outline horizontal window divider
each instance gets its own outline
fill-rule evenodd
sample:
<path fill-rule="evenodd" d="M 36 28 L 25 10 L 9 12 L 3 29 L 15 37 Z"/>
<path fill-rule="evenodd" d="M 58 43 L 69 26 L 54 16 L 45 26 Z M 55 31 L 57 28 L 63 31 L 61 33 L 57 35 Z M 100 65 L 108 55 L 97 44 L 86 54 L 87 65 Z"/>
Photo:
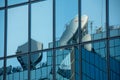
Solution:
<path fill-rule="evenodd" d="M 36 0 L 32 1 L 29 1 L 16 4 L 10 5 L 7 6 L 7 7 L 0 7 L 0 10 L 4 10 L 6 8 L 8 9 L 11 8 L 22 6 L 29 4 L 35 3 L 43 1 L 46 1 L 44 0 Z"/>

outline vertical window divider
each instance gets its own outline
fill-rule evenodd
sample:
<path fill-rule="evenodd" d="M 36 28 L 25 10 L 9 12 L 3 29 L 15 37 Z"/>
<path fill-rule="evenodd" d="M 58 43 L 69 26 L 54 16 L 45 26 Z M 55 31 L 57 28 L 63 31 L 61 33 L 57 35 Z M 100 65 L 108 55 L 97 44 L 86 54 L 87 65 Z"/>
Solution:
<path fill-rule="evenodd" d="M 53 74 L 53 80 L 56 80 L 56 49 L 55 51 L 56 43 L 55 37 L 56 35 L 56 9 L 55 11 L 56 7 L 56 3 L 55 5 L 56 1 L 55 3 L 56 0 L 53 0 L 53 61 L 52 59 L 53 65 L 53 70 L 52 68 L 53 72 L 52 70 Z"/>
<path fill-rule="evenodd" d="M 8 5 L 7 0 L 5 0 L 5 6 L 4 19 L 4 67 L 3 80 L 6 80 L 6 73 L 7 71 L 6 66 L 6 62 L 7 50 L 7 16 L 8 12 L 7 5 Z"/>
<path fill-rule="evenodd" d="M 82 12 L 81 8 L 82 4 L 81 5 L 81 0 L 78 0 L 78 22 L 79 20 L 78 24 L 78 28 L 79 40 L 79 49 L 78 47 L 79 51 L 78 49 L 79 53 L 78 51 L 79 55 L 79 60 L 80 58 L 79 63 L 80 67 L 79 71 L 80 79 L 78 80 L 82 80 L 82 43 L 81 39 L 82 41 L 82 36 L 81 23 L 81 10 Z M 76 75 L 76 74 L 75 73 L 75 75 Z"/>
<path fill-rule="evenodd" d="M 29 0 L 28 7 L 28 80 L 31 80 L 31 76 L 29 75 L 31 75 L 30 71 L 31 59 L 31 54 L 30 56 L 31 48 L 31 0 Z"/>
<path fill-rule="evenodd" d="M 107 38 L 106 42 L 107 48 L 107 79 L 110 80 L 110 55 L 109 42 L 110 33 L 109 26 L 109 0 L 106 0 L 106 37 L 107 35 L 106 39 Z"/>

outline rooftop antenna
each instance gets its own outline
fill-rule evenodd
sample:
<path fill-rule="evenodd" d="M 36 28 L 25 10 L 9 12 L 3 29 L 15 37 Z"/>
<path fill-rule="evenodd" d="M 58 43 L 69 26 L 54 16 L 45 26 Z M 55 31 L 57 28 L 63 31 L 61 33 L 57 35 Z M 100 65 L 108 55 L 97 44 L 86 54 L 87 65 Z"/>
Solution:
<path fill-rule="evenodd" d="M 94 32 L 92 32 L 93 28 L 93 21 L 90 21 L 90 22 L 91 34 Z"/>
<path fill-rule="evenodd" d="M 103 0 L 100 2 L 102 3 L 101 8 L 101 27 L 103 27 L 103 21 L 102 23 L 103 19 Z"/>

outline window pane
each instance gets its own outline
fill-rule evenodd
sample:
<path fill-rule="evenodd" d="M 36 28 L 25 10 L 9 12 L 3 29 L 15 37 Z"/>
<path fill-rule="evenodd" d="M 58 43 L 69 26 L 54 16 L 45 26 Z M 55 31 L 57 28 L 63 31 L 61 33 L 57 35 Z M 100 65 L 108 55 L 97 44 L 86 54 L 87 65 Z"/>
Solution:
<path fill-rule="evenodd" d="M 87 45 L 89 44 L 83 46 L 87 49 L 95 52 L 102 57 L 106 57 L 106 42 L 104 41 L 98 41 L 100 42 L 95 42 L 92 44 Z"/>
<path fill-rule="evenodd" d="M 4 7 L 5 5 L 5 0 L 0 0 L 0 7 Z"/>
<path fill-rule="evenodd" d="M 115 38 L 117 39 L 113 38 L 115 39 L 111 39 L 109 43 L 110 45 L 111 43 L 112 40 L 114 43 L 112 43 L 112 46 L 110 46 L 110 56 L 115 59 L 119 61 L 120 61 L 120 38 Z M 117 44 L 116 45 L 116 43 L 117 43 Z M 119 58 L 118 59 L 118 57 L 119 57 Z"/>
<path fill-rule="evenodd" d="M 120 38 L 118 38 L 114 39 L 116 38 L 109 40 L 112 41 L 116 42 L 113 44 L 114 45 L 110 47 L 110 66 L 111 76 L 111 80 L 115 80 L 113 79 L 119 80 L 120 78 L 119 74 L 120 76 L 120 40 L 119 42 Z M 110 44 L 111 44 L 111 43 L 110 42 Z M 117 43 L 117 44 L 116 45 L 116 43 Z"/>
<path fill-rule="evenodd" d="M 0 80 L 3 80 L 3 71 L 4 73 L 3 64 L 3 60 L 0 60 Z"/>
<path fill-rule="evenodd" d="M 82 41 L 88 41 L 92 39 L 92 40 L 104 38 L 106 37 L 105 34 L 106 36 L 105 32 L 106 32 L 105 28 L 106 30 L 105 26 L 106 28 L 105 23 L 106 23 L 105 18 L 106 14 L 105 16 L 105 10 L 106 12 L 105 7 L 105 0 L 82 0 L 82 15 L 81 19 L 82 17 L 81 21 L 82 19 L 81 23 L 82 35 L 83 36 L 82 39 L 83 37 Z"/>
<path fill-rule="evenodd" d="M 120 17 L 119 19 L 120 15 L 120 10 L 119 6 L 120 8 L 119 2 L 120 4 L 120 0 L 114 0 L 116 1 L 110 0 L 109 1 L 109 17 L 110 21 L 109 19 L 110 31 L 110 35 L 111 37 L 115 36 L 119 36 L 120 34 Z"/>
<path fill-rule="evenodd" d="M 77 43 L 77 39 L 75 38 L 76 34 L 75 34 L 77 31 L 78 27 L 78 23 L 77 19 L 78 21 L 78 15 L 77 17 L 78 13 L 78 0 L 56 0 L 56 42 L 57 40 L 59 44 L 55 45 L 58 46 L 62 46 L 70 44 Z M 74 38 L 76 39 L 73 39 Z"/>
<path fill-rule="evenodd" d="M 8 0 L 8 5 L 12 5 L 21 3 L 29 1 L 27 0 Z"/>
<path fill-rule="evenodd" d="M 10 55 L 20 53 L 24 53 L 28 51 L 28 46 L 27 48 L 28 44 L 28 10 L 27 12 L 28 8 L 27 6 L 21 6 L 23 7 L 19 7 L 8 9 L 8 32 L 7 37 L 8 35 L 7 42 L 7 55 Z M 24 16 L 24 20 L 23 18 Z"/>
<path fill-rule="evenodd" d="M 30 70 L 31 68 L 31 80 L 41 80 L 45 79 L 48 80 L 52 80 L 52 76 L 54 75 L 51 74 L 52 68 L 52 64 L 49 63 L 52 63 L 52 55 L 51 57 L 47 55 L 49 54 L 52 54 L 52 51 L 47 51 L 45 52 L 39 52 L 32 54 L 31 55 L 31 63 L 30 68 L 31 66 Z"/>
<path fill-rule="evenodd" d="M 97 43 L 99 44 L 106 43 L 104 45 L 107 43 L 104 41 L 98 41 L 100 42 L 95 42 L 82 45 L 82 58 L 83 56 L 82 61 L 82 73 L 83 73 L 93 80 L 103 80 L 104 78 L 103 74 L 102 76 L 103 72 L 105 75 L 107 72 L 107 68 L 106 53 L 106 48 L 104 47 L 103 49 L 103 46 L 92 46 Z"/>
<path fill-rule="evenodd" d="M 4 53 L 4 10 L 0 10 L 0 57 L 3 57 Z"/>
<path fill-rule="evenodd" d="M 7 72 L 6 75 L 7 73 L 6 79 L 9 80 L 27 80 L 28 78 L 28 74 L 27 76 L 28 72 L 27 70 L 28 68 L 28 59 L 27 55 L 23 55 L 25 56 L 20 56 L 7 59 L 7 67 L 6 68 Z"/>
<path fill-rule="evenodd" d="M 32 4 L 32 13 L 30 14 L 32 14 L 31 18 L 32 16 L 32 20 L 31 24 L 32 28 L 31 31 L 32 29 L 31 33 L 32 31 L 31 36 L 33 41 L 34 40 L 38 42 L 43 45 L 40 49 L 39 47 L 39 50 L 47 48 L 50 48 L 50 45 L 48 44 L 52 43 L 52 32 L 53 34 L 52 25 L 53 27 L 52 23 L 53 19 L 52 18 L 52 0 L 49 0 L 45 1 Z M 32 50 L 35 51 L 33 48 L 35 47 L 32 45 Z"/>
<path fill-rule="evenodd" d="M 72 50 L 69 50 L 73 48 L 65 48 L 67 49 L 63 48 L 61 49 L 56 50 L 56 78 L 62 80 L 67 80 L 71 79 L 71 75 L 74 75 L 75 77 L 74 72 L 75 72 L 74 67 L 75 69 L 74 64 L 71 63 L 71 61 L 74 61 L 74 57 L 71 57 L 75 54 L 71 52 L 75 50 L 70 51 Z"/>

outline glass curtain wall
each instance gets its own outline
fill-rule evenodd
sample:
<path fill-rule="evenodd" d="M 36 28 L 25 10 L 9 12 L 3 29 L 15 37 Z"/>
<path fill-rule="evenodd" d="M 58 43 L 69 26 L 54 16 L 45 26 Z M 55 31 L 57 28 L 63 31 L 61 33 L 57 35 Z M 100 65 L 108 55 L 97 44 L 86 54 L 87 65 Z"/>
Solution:
<path fill-rule="evenodd" d="M 4 10 L 0 10 L 0 57 L 3 57 L 4 55 Z"/>
<path fill-rule="evenodd" d="M 120 80 L 120 21 L 120 4 L 119 6 L 120 1 L 118 0 L 112 1 L 114 0 L 0 0 L 0 80 Z"/>
<path fill-rule="evenodd" d="M 119 6 L 120 1 L 118 0 L 115 1 L 109 0 L 109 27 L 110 33 L 109 38 L 110 36 L 109 42 L 110 46 L 109 44 L 110 54 L 110 80 L 119 80 L 120 78 L 120 36 L 119 38 L 120 34 L 120 17 L 119 19 L 120 15 L 119 16 L 120 12 L 120 7 L 119 9 L 120 5 Z M 113 37 L 115 38 L 112 38 Z"/>

